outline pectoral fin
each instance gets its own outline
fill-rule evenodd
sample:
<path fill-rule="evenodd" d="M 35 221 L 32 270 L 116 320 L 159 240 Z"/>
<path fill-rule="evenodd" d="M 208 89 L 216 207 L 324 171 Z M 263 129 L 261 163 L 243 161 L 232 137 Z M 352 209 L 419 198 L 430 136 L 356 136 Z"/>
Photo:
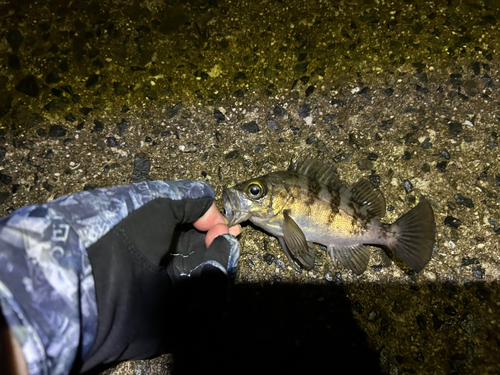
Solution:
<path fill-rule="evenodd" d="M 287 210 L 283 211 L 284 220 L 282 226 L 284 243 L 286 247 L 282 245 L 286 255 L 290 258 L 286 251 L 291 253 L 292 257 L 296 259 L 304 268 L 311 269 L 314 267 L 315 255 L 315 248 L 308 245 L 305 235 L 289 214 Z"/>
<path fill-rule="evenodd" d="M 361 245 L 353 246 L 341 246 L 337 247 L 333 246 L 329 246 L 328 250 L 333 260 L 338 260 L 346 268 L 352 270 L 355 274 L 360 275 L 366 270 L 369 261 L 370 253 L 368 247 Z"/>

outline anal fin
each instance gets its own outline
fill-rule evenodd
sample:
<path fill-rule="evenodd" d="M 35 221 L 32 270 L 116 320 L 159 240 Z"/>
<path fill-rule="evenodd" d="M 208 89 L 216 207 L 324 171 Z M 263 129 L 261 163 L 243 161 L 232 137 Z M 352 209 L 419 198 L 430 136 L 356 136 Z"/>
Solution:
<path fill-rule="evenodd" d="M 354 245 L 350 246 L 329 246 L 328 250 L 333 261 L 338 260 L 344 267 L 353 271 L 357 275 L 361 275 L 367 268 L 370 256 L 370 252 L 368 247 L 363 245 Z"/>

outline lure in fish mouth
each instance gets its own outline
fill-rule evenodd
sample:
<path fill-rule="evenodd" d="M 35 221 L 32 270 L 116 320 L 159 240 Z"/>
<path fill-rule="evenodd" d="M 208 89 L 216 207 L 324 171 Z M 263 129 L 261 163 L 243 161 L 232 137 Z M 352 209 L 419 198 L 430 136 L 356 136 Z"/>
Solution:
<path fill-rule="evenodd" d="M 435 240 L 435 226 L 433 210 L 427 200 L 422 199 L 418 205 L 402 216 L 392 224 L 385 224 L 380 221 L 386 210 L 385 199 L 382 193 L 367 180 L 362 179 L 350 186 L 346 186 L 339 178 L 334 168 L 328 164 L 310 156 L 304 156 L 290 166 L 287 171 L 273 172 L 238 184 L 223 191 L 223 199 L 226 215 L 230 226 L 249 220 L 257 226 L 277 237 L 290 263 L 296 270 L 313 268 L 317 249 L 311 243 L 317 243 L 326 246 L 331 258 L 359 275 L 366 270 L 370 255 L 370 250 L 366 245 L 384 246 L 389 248 L 396 256 L 418 273 L 430 261 Z"/>

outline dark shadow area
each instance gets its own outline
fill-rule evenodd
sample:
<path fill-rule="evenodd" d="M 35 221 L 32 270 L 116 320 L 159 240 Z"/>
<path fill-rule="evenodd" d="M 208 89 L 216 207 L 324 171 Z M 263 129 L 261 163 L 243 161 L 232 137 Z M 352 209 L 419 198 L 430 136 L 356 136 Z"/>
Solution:
<path fill-rule="evenodd" d="M 199 331 L 186 333 L 182 343 L 174 353 L 174 374 L 189 374 L 210 372 L 216 374 L 256 374 L 315 373 L 326 370 L 337 373 L 362 374 L 380 374 L 379 354 L 368 346 L 365 333 L 360 330 L 353 316 L 351 305 L 342 287 L 333 284 L 327 285 L 273 284 L 260 285 L 245 284 L 233 286 L 227 312 L 222 320 Z M 199 310 L 197 319 L 203 319 L 204 311 Z"/>

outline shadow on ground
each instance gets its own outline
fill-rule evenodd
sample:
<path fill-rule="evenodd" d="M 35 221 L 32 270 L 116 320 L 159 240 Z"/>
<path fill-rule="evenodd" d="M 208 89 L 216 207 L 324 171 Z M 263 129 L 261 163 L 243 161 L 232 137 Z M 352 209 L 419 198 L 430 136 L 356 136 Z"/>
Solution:
<path fill-rule="evenodd" d="M 188 374 L 201 373 L 209 369 L 211 373 L 223 374 L 302 373 L 315 373 L 322 370 L 328 369 L 337 373 L 364 374 L 379 374 L 379 354 L 368 346 L 365 333 L 360 330 L 354 319 L 350 303 L 342 286 L 328 285 L 271 284 L 263 285 L 240 284 L 233 287 L 228 312 L 221 322 L 193 334 L 174 354 L 174 374 Z M 205 312 L 199 311 L 200 316 Z"/>

